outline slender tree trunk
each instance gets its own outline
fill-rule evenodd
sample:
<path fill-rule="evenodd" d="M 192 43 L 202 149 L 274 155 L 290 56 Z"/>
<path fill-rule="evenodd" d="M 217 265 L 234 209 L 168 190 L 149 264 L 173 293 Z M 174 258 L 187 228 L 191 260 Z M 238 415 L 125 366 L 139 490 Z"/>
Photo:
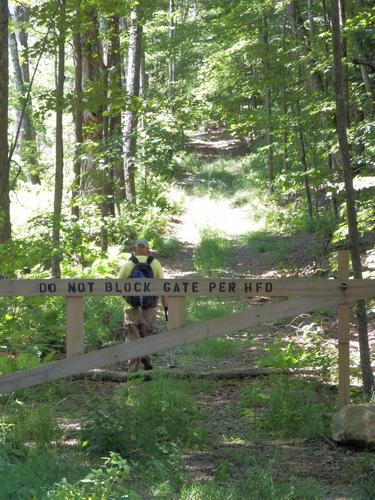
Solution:
<path fill-rule="evenodd" d="M 337 195 L 333 186 L 338 182 L 338 168 L 336 167 L 336 163 L 334 153 L 329 152 L 327 156 L 328 169 L 329 173 L 329 179 L 332 185 L 330 198 L 331 212 L 334 219 L 337 220 L 339 216 Z M 331 28 L 330 22 L 327 10 L 326 1 L 322 0 L 322 5 L 324 24 L 326 31 L 330 30 Z M 328 147 L 327 130 L 333 125 L 331 116 L 327 116 L 327 114 L 323 114 L 323 124 L 325 131 L 325 140 Z M 330 80 L 328 75 L 326 75 L 323 81 L 323 94 L 325 99 L 330 98 Z M 324 54 L 326 58 L 330 57 L 330 51 L 331 49 L 327 39 L 325 39 L 324 46 Z"/>
<path fill-rule="evenodd" d="M 9 54 L 11 58 L 12 62 L 14 83 L 15 89 L 18 95 L 18 101 L 16 104 L 16 120 L 14 129 L 15 131 L 15 135 L 20 126 L 19 142 L 22 143 L 23 139 L 23 124 L 19 125 L 21 119 L 22 113 L 22 100 L 24 89 L 23 81 L 19 59 L 17 41 L 15 33 L 9 33 L 8 41 L 9 45 Z"/>
<path fill-rule="evenodd" d="M 145 61 L 145 44 L 143 38 L 141 43 L 140 72 L 140 81 L 139 96 L 142 100 L 145 99 L 148 88 L 148 76 L 146 72 Z M 145 115 L 144 113 L 140 115 L 139 124 L 139 131 L 143 134 L 146 124 Z M 149 172 L 148 164 L 147 160 L 144 164 L 144 184 L 145 190 L 147 187 Z M 141 156 L 143 160 L 145 157 L 145 145 L 143 141 L 141 151 Z"/>
<path fill-rule="evenodd" d="M 74 118 L 75 144 L 73 170 L 74 176 L 72 186 L 72 197 L 71 212 L 74 217 L 78 220 L 80 216 L 79 199 L 81 180 L 81 160 L 83 137 L 83 123 L 82 100 L 82 42 L 80 30 L 80 26 L 77 25 L 73 34 L 74 55 L 75 69 L 75 95 Z M 81 0 L 77 0 L 76 4 L 76 8 L 77 24 L 81 16 Z"/>
<path fill-rule="evenodd" d="M 300 144 L 301 152 L 301 163 L 303 168 L 304 174 L 304 186 L 306 198 L 307 206 L 307 211 L 309 220 L 312 221 L 313 217 L 313 208 L 311 192 L 308 171 L 308 167 L 306 157 L 306 151 L 304 137 L 301 125 L 299 123 L 298 128 L 298 135 Z"/>
<path fill-rule="evenodd" d="M 306 155 L 306 148 L 305 139 L 301 122 L 301 110 L 299 102 L 297 100 L 296 106 L 297 128 L 297 132 L 298 138 L 300 145 L 300 157 L 303 170 L 304 174 L 304 181 L 303 181 L 306 199 L 307 207 L 307 214 L 310 221 L 312 221 L 313 217 L 313 207 L 309 176 L 308 173 L 308 167 Z M 302 73 L 300 72 L 300 77 L 302 77 Z"/>
<path fill-rule="evenodd" d="M 287 95 L 288 81 L 285 72 L 282 72 L 283 77 L 282 88 L 282 111 L 283 115 L 282 124 L 282 131 L 283 153 L 283 171 L 286 173 L 289 169 L 288 133 L 289 129 L 288 110 L 288 102 Z M 284 13 L 282 37 L 282 49 L 285 54 L 286 51 L 287 17 L 285 13 Z"/>
<path fill-rule="evenodd" d="M 65 30 L 64 26 L 65 18 L 65 0 L 59 0 L 60 4 L 60 10 L 59 14 L 61 23 L 59 32 L 58 55 L 57 80 L 56 91 L 56 141 L 55 160 L 56 164 L 55 177 L 54 204 L 52 243 L 53 247 L 52 266 L 52 276 L 55 278 L 61 278 L 61 272 L 60 265 L 61 259 L 60 238 L 62 203 L 63 185 L 63 169 L 64 163 L 63 140 L 63 109 L 64 89 L 65 67 Z"/>
<path fill-rule="evenodd" d="M 267 147 L 268 145 L 267 154 L 267 172 L 268 186 L 269 194 L 272 195 L 274 189 L 273 182 L 274 178 L 273 165 L 273 144 L 272 121 L 272 91 L 271 87 L 268 87 L 266 93 L 266 105 L 267 127 Z"/>
<path fill-rule="evenodd" d="M 175 0 L 169 0 L 169 34 L 170 52 L 168 64 L 169 88 L 169 95 L 172 99 L 174 93 L 175 81 L 175 57 L 174 40 L 176 33 L 175 10 Z"/>
<path fill-rule="evenodd" d="M 8 71 L 8 4 L 7 0 L 0 0 L 0 243 L 5 243 L 11 239 L 10 203 L 9 192 L 9 170 L 8 147 L 8 79 L 9 75 Z"/>
<path fill-rule="evenodd" d="M 314 34 L 314 28 L 313 9 L 313 0 L 307 0 L 307 4 L 308 20 L 308 24 L 310 36 Z"/>
<path fill-rule="evenodd" d="M 137 127 L 138 117 L 137 104 L 134 98 L 139 97 L 140 66 L 141 52 L 142 28 L 138 14 L 138 6 L 133 6 L 131 13 L 131 17 L 129 33 L 128 65 L 127 70 L 127 93 L 128 99 L 124 116 L 123 126 L 124 148 L 124 173 L 126 181 L 126 194 L 127 198 L 131 203 L 136 204 L 135 171 L 135 160 L 137 141 Z"/>
<path fill-rule="evenodd" d="M 122 155 L 122 146 L 121 113 L 114 109 L 111 103 L 109 118 L 109 136 L 110 146 L 109 163 L 111 164 L 113 181 L 114 195 L 114 200 L 118 213 L 120 210 L 120 203 L 126 199 L 125 194 L 125 182 Z M 118 16 L 113 16 L 111 24 L 112 30 L 108 58 L 108 67 L 110 68 L 109 79 L 110 102 L 112 103 L 111 95 L 116 96 L 117 92 L 122 88 L 122 60 L 120 46 L 120 21 Z"/>
<path fill-rule="evenodd" d="M 273 166 L 273 142 L 272 119 L 272 90 L 270 82 L 269 84 L 270 76 L 270 52 L 269 41 L 268 24 L 266 15 L 263 15 L 262 20 L 263 41 L 265 49 L 265 53 L 263 62 L 264 72 L 264 77 L 266 82 L 265 101 L 266 125 L 266 137 L 268 149 L 267 150 L 267 174 L 269 195 L 272 195 L 274 187 L 273 184 L 274 177 Z"/>
<path fill-rule="evenodd" d="M 310 40 L 302 17 L 299 8 L 297 0 L 292 0 L 286 7 L 286 11 L 295 37 L 300 51 L 301 55 L 305 57 L 308 62 L 307 75 L 310 86 L 314 91 L 323 91 L 323 81 L 320 72 L 316 69 L 317 63 L 311 52 Z"/>
<path fill-rule="evenodd" d="M 14 19 L 21 28 L 16 31 L 21 48 L 21 64 L 20 62 L 17 38 L 15 34 L 10 34 L 10 51 L 13 65 L 16 88 L 19 95 L 19 107 L 20 111 L 18 114 L 20 120 L 23 111 L 22 125 L 23 133 L 20 139 L 20 154 L 21 158 L 28 167 L 28 173 L 30 180 L 33 184 L 40 184 L 40 179 L 38 171 L 40 155 L 36 139 L 36 133 L 32 115 L 32 100 L 30 95 L 27 104 L 25 99 L 30 81 L 30 75 L 28 53 L 28 36 L 23 26 L 24 23 L 29 21 L 29 12 L 26 6 L 17 5 L 14 10 Z"/>
<path fill-rule="evenodd" d="M 330 199 L 331 209 L 333 218 L 338 221 L 339 214 L 337 197 L 335 193 L 335 190 L 332 188 Z M 336 170 L 334 167 L 335 161 L 334 163 L 334 158 L 333 153 L 329 153 L 328 156 L 328 166 L 330 174 L 331 182 L 334 184 L 336 181 Z"/>
<path fill-rule="evenodd" d="M 102 56 L 102 49 L 99 37 L 99 30 L 98 19 L 93 6 L 89 4 L 81 3 L 82 11 L 86 5 L 86 10 L 84 11 L 87 29 L 82 34 L 82 82 L 83 94 L 89 89 L 88 96 L 90 96 L 90 88 L 103 89 L 103 95 L 96 95 L 94 99 L 87 98 L 86 108 L 83 112 L 83 135 L 85 159 L 81 161 L 81 190 L 83 195 L 94 194 L 101 193 L 102 181 L 101 173 L 98 168 L 97 153 L 103 145 L 104 128 L 103 125 L 103 103 L 105 99 L 104 93 L 106 90 L 103 76 L 105 69 Z"/>
<path fill-rule="evenodd" d="M 336 123 L 337 132 L 339 143 L 339 148 L 343 166 L 346 195 L 347 216 L 349 229 L 349 240 L 353 271 L 354 278 L 362 279 L 362 268 L 360 255 L 357 216 L 355 202 L 355 194 L 353 186 L 351 158 L 347 134 L 347 121 L 345 95 L 345 80 L 342 57 L 342 48 L 340 18 L 340 7 L 339 0 L 332 0 L 332 29 L 333 51 L 335 77 Z M 361 366 L 364 390 L 366 394 L 370 396 L 374 390 L 374 379 L 372 371 L 368 338 L 366 309 L 364 300 L 357 302 L 357 316 L 361 362 Z"/>

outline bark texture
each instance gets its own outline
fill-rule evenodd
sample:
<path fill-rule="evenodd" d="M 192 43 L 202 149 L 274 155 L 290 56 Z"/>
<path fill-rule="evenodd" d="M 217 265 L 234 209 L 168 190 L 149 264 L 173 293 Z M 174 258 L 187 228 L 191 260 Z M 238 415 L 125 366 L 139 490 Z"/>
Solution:
<path fill-rule="evenodd" d="M 123 119 L 124 157 L 124 173 L 126 185 L 126 194 L 127 200 L 134 204 L 136 203 L 135 172 L 135 159 L 137 143 L 137 131 L 138 117 L 137 104 L 136 100 L 139 96 L 140 76 L 141 47 L 142 37 L 142 28 L 140 24 L 137 5 L 132 8 L 129 35 L 128 63 L 127 70 L 127 83 L 126 87 L 127 93 L 127 104 Z"/>
<path fill-rule="evenodd" d="M 63 186 L 63 171 L 64 163 L 63 140 L 63 113 L 65 58 L 65 32 L 62 27 L 59 34 L 60 38 L 58 46 L 58 68 L 56 92 L 56 138 L 55 161 L 55 178 L 54 201 L 53 227 L 52 236 L 53 253 L 52 260 L 52 276 L 55 278 L 61 278 L 61 273 L 60 264 L 61 260 L 60 241 L 61 217 Z M 60 0 L 60 14 L 62 22 L 61 27 L 64 24 L 65 0 Z"/>
<path fill-rule="evenodd" d="M 82 101 L 82 42 L 81 35 L 79 31 L 80 26 L 76 26 L 76 30 L 73 34 L 74 55 L 75 71 L 75 96 L 74 119 L 75 141 L 74 161 L 73 168 L 74 176 L 72 186 L 72 215 L 79 219 L 80 215 L 79 204 L 78 199 L 80 191 L 81 179 L 81 157 L 83 138 L 83 124 Z M 76 9 L 77 19 L 79 19 L 81 12 L 80 0 L 77 1 Z"/>
<path fill-rule="evenodd" d="M 29 179 L 34 184 L 40 184 L 40 179 L 38 171 L 39 167 L 39 152 L 36 137 L 37 137 L 32 115 L 32 100 L 30 94 L 26 100 L 30 83 L 30 74 L 28 52 L 28 35 L 24 28 L 22 23 L 27 23 L 29 20 L 29 10 L 27 6 L 18 5 L 14 10 L 12 15 L 17 25 L 17 33 L 11 33 L 9 37 L 10 51 L 12 61 L 15 84 L 18 95 L 18 107 L 17 114 L 18 122 L 15 127 L 21 131 L 21 133 L 18 138 L 20 143 L 20 156 L 27 168 Z"/>
<path fill-rule="evenodd" d="M 0 0 L 0 244 L 10 240 L 11 236 L 10 208 L 9 189 L 9 171 L 8 148 L 8 55 L 8 2 L 5 0 Z"/>

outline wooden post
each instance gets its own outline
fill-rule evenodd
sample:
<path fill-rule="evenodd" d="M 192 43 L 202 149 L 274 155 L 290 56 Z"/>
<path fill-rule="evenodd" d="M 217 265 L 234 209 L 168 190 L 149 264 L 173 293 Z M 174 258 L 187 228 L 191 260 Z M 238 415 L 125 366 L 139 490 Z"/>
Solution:
<path fill-rule="evenodd" d="M 339 385 L 338 404 L 340 409 L 350 403 L 350 349 L 349 340 L 350 318 L 350 308 L 349 304 L 338 304 L 338 340 L 339 362 Z M 338 275 L 339 279 L 345 282 L 349 279 L 349 254 L 348 250 L 338 250 Z"/>
<path fill-rule="evenodd" d="M 168 330 L 174 329 L 179 327 L 184 326 L 185 322 L 186 314 L 186 300 L 185 296 L 168 296 L 168 303 L 169 306 L 168 311 Z"/>
<path fill-rule="evenodd" d="M 186 311 L 186 296 L 178 296 L 173 297 L 169 296 L 168 301 L 169 308 L 168 309 L 168 330 L 172 330 L 181 327 L 185 325 Z M 169 349 L 169 355 L 168 364 L 171 368 L 175 367 L 174 351 Z"/>
<path fill-rule="evenodd" d="M 84 308 L 83 297 L 79 296 L 74 296 L 70 297 L 66 297 L 66 329 L 67 327 L 66 336 L 66 357 L 68 358 L 85 353 L 84 352 L 84 327 L 83 323 L 84 315 Z"/>

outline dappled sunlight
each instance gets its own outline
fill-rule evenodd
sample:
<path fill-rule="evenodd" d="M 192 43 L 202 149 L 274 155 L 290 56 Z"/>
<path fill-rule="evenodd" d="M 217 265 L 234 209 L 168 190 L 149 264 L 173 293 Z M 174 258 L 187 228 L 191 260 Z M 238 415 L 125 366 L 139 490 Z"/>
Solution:
<path fill-rule="evenodd" d="M 11 192 L 11 207 L 12 223 L 15 230 L 19 231 L 26 227 L 29 219 L 43 213 L 52 212 L 53 208 L 53 191 L 43 186 L 35 185 L 32 190 L 30 189 L 25 189 Z"/>
<path fill-rule="evenodd" d="M 262 222 L 255 223 L 252 217 L 251 207 L 248 204 L 240 207 L 234 207 L 231 199 L 213 199 L 208 195 L 204 196 L 186 196 L 186 210 L 181 216 L 179 224 L 174 224 L 173 234 L 175 238 L 185 243 L 196 245 L 200 242 L 202 230 L 209 229 L 224 233 L 227 238 L 234 238 L 252 230 L 262 228 Z"/>

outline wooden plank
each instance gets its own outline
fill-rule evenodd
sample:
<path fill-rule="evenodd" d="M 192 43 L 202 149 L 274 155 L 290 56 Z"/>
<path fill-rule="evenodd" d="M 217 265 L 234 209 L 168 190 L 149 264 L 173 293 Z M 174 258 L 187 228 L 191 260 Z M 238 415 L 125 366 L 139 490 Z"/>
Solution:
<path fill-rule="evenodd" d="M 287 296 L 281 297 L 283 296 L 272 296 L 271 298 L 271 302 L 274 303 L 282 302 L 288 300 L 288 297 Z"/>
<path fill-rule="evenodd" d="M 168 312 L 168 330 L 179 328 L 185 324 L 186 314 L 186 299 L 183 295 L 183 297 L 168 297 L 168 303 L 169 307 Z"/>
<path fill-rule="evenodd" d="M 340 408 L 349 404 L 350 402 L 350 346 L 349 341 L 350 319 L 350 309 L 349 304 L 342 304 L 338 306 L 338 342 L 339 364 L 339 380 L 338 403 Z M 340 279 L 344 281 L 349 280 L 349 254 L 348 250 L 338 250 L 338 274 Z"/>
<path fill-rule="evenodd" d="M 79 355 L 84 353 L 84 308 L 83 297 L 66 297 L 66 326 L 67 330 L 66 335 L 66 357 L 68 358 Z"/>
<path fill-rule="evenodd" d="M 180 279 L 152 280 L 105 280 L 101 279 L 95 280 L 0 280 L 0 296 L 87 296 L 109 295 L 116 296 L 137 295 L 200 296 L 225 297 L 282 296 L 297 296 L 306 297 L 311 296 L 342 297 L 355 299 L 375 297 L 375 280 L 349 280 L 344 282 L 339 279 L 334 280 L 322 279 L 291 279 L 266 280 L 248 279 L 218 279 L 184 280 Z"/>
<path fill-rule="evenodd" d="M 156 335 L 91 352 L 31 369 L 17 372 L 0 378 L 0 394 L 70 376 L 85 372 L 92 369 L 113 365 L 127 360 L 163 351 L 180 346 L 194 343 L 206 338 L 227 334 L 260 324 L 273 322 L 281 319 L 324 308 L 330 308 L 336 306 L 343 299 L 331 298 L 298 298 L 278 303 L 252 308 L 242 312 L 196 324 L 186 326 Z"/>

